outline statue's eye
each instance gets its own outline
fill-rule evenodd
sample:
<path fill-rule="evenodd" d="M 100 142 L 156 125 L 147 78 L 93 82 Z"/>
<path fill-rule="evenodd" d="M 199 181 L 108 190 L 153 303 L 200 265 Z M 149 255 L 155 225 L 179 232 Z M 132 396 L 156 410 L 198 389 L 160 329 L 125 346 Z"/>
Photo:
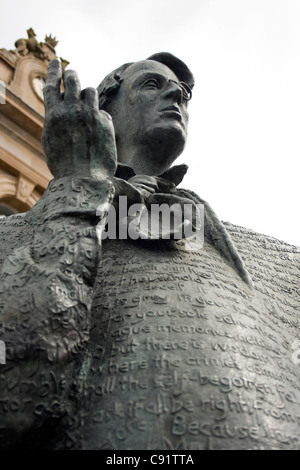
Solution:
<path fill-rule="evenodd" d="M 159 88 L 159 84 L 157 80 L 153 79 L 150 79 L 143 83 L 144 87 L 151 88 Z"/>

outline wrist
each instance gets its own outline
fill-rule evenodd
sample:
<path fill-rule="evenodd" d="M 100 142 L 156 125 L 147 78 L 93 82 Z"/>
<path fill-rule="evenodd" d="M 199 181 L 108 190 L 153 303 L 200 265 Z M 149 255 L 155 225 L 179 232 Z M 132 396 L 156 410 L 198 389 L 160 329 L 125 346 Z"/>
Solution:
<path fill-rule="evenodd" d="M 47 189 L 42 197 L 34 207 L 27 215 L 26 218 L 29 222 L 36 223 L 42 223 L 48 220 L 56 219 L 61 216 L 71 216 L 80 215 L 88 217 L 96 217 L 97 208 L 101 204 L 112 201 L 114 193 L 114 186 L 110 178 L 100 181 L 89 177 L 69 176 L 65 176 L 60 178 L 54 178 L 49 184 Z"/>

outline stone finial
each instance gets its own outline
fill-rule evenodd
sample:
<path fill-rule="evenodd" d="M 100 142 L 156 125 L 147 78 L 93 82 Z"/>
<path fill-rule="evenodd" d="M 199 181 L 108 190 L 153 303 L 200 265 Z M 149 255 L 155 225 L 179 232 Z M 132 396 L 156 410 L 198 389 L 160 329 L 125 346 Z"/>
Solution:
<path fill-rule="evenodd" d="M 70 62 L 60 57 L 62 69 L 62 72 L 64 72 L 66 68 L 69 64 Z"/>
<path fill-rule="evenodd" d="M 36 37 L 37 36 L 33 28 L 29 28 L 27 31 L 27 38 L 20 38 L 15 41 L 15 50 L 11 50 L 7 51 L 4 49 L 0 49 L 1 54 L 15 67 L 18 61 L 22 58 L 30 55 L 35 57 L 41 60 L 48 62 L 57 57 L 56 54 L 55 48 L 59 41 L 51 34 L 45 36 L 44 42 L 39 42 Z M 61 60 L 63 71 L 69 63 L 67 60 L 60 58 Z"/>
<path fill-rule="evenodd" d="M 27 31 L 28 37 L 26 44 L 28 50 L 34 54 L 35 56 L 39 58 L 43 59 L 47 58 L 42 48 L 42 44 L 37 41 L 35 32 L 34 32 L 33 28 L 29 28 Z"/>
<path fill-rule="evenodd" d="M 34 28 L 29 28 L 27 31 L 28 38 L 35 37 L 36 37 L 36 35 L 33 29 Z"/>
<path fill-rule="evenodd" d="M 52 47 L 55 48 L 58 43 L 58 40 L 57 42 L 56 37 L 52 37 L 52 35 L 51 33 L 48 37 L 46 34 L 45 39 L 45 43 L 46 43 Z"/>

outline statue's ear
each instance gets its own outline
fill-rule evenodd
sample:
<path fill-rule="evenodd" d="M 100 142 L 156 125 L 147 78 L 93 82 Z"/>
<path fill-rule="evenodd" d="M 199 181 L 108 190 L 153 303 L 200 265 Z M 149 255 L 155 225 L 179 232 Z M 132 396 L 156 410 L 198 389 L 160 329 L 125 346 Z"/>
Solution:
<path fill-rule="evenodd" d="M 113 76 L 108 79 L 107 80 L 105 84 L 105 88 L 100 89 L 100 87 L 98 87 L 99 101 L 99 106 L 100 110 L 103 107 L 104 103 L 108 104 L 110 96 L 114 95 L 116 93 L 120 86 L 121 80 L 118 81 L 118 77 Z"/>
<path fill-rule="evenodd" d="M 123 80 L 122 75 L 125 70 L 133 63 L 127 63 L 123 65 L 106 76 L 102 81 L 97 88 L 98 93 L 99 97 L 99 108 L 102 109 L 110 103 L 111 99 L 117 92 Z"/>
<path fill-rule="evenodd" d="M 180 164 L 182 165 L 177 165 L 172 167 L 159 176 L 160 177 L 172 182 L 176 185 L 175 186 L 179 185 L 183 179 L 188 169 L 188 166 L 184 164 Z"/>

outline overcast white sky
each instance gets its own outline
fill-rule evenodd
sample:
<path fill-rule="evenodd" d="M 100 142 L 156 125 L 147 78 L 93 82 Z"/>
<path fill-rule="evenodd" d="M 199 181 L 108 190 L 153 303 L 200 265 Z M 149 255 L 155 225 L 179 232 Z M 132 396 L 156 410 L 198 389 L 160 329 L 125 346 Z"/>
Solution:
<path fill-rule="evenodd" d="M 190 168 L 182 186 L 192 189 L 209 202 L 221 219 L 273 236 L 300 247 L 299 198 L 300 164 L 300 0 L 65 0 L 46 2 L 38 0 L 10 0 L 1 4 L 0 48 L 13 49 L 15 40 L 26 35 L 26 30 L 33 26 L 38 40 L 43 41 L 45 34 L 52 33 L 59 41 L 56 51 L 58 55 L 70 61 L 70 67 L 78 71 L 83 87 L 96 86 L 107 73 L 126 62 L 144 59 L 155 52 L 168 51 L 184 60 L 195 75 L 196 83 L 190 107 L 189 143 L 177 163 L 186 162 Z"/>

